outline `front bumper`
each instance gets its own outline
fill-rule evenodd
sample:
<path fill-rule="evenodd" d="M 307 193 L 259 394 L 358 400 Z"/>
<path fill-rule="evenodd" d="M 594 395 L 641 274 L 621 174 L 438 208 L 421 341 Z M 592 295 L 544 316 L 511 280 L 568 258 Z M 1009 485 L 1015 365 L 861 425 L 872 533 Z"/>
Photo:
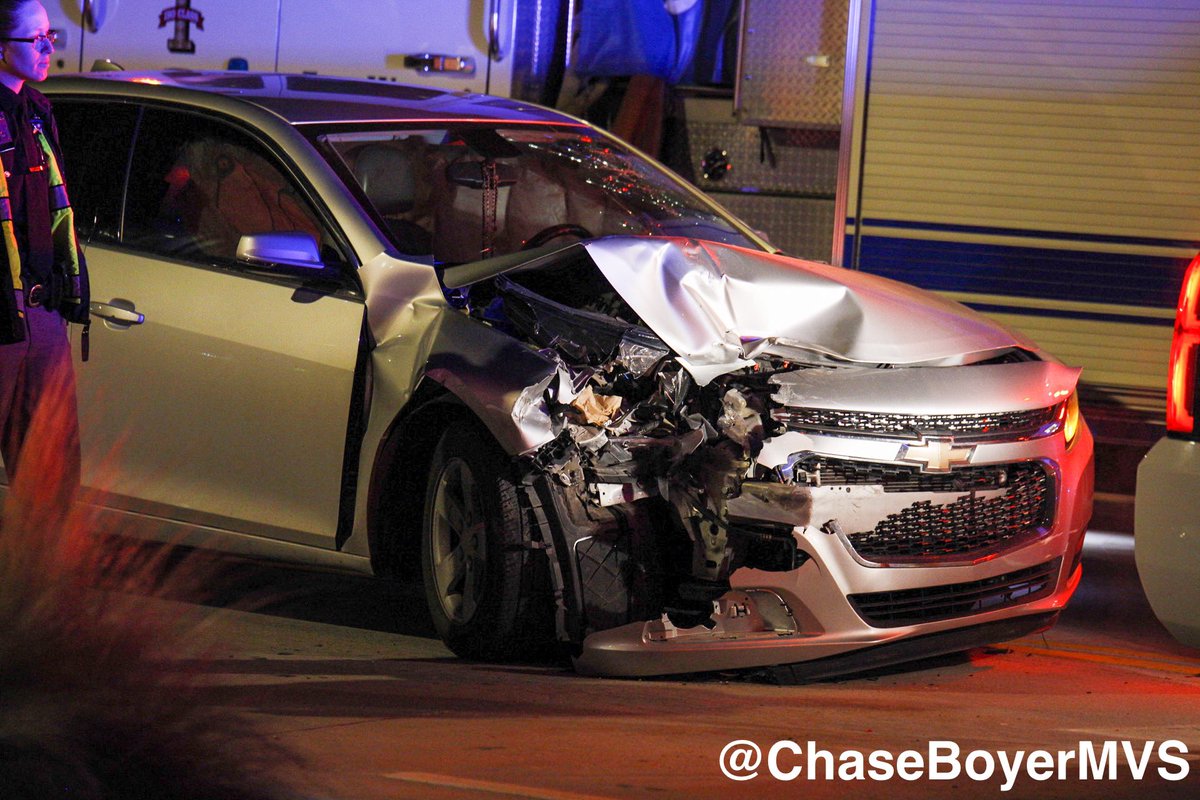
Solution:
<path fill-rule="evenodd" d="M 819 661 L 818 674 L 855 671 L 1027 634 L 1050 625 L 1075 591 L 1081 576 L 1079 555 L 1092 506 L 1093 444 L 1085 425 L 1070 448 L 1063 448 L 1061 437 L 979 447 L 976 465 L 1039 461 L 1050 464 L 1055 475 L 1055 509 L 1052 523 L 1038 536 L 986 552 L 922 563 L 889 566 L 864 560 L 834 527 L 824 523 L 819 502 L 809 506 L 809 516 L 791 532 L 807 561 L 785 573 L 741 568 L 731 575 L 731 590 L 714 603 L 712 627 L 677 628 L 666 618 L 632 623 L 586 636 L 574 667 L 585 675 L 638 676 L 759 668 Z M 832 441 L 803 441 L 793 438 L 782 446 L 827 452 L 841 445 Z M 862 512 L 853 492 L 846 490 L 845 515 Z"/>

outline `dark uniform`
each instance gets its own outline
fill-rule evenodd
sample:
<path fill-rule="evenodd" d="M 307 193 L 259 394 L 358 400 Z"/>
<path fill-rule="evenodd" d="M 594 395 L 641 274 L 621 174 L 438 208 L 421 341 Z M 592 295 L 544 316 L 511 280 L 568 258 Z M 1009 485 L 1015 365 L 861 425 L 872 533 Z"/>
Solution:
<path fill-rule="evenodd" d="M 61 402 L 43 445 L 62 449 L 62 478 L 68 487 L 78 486 L 80 457 L 74 381 L 66 321 L 87 322 L 88 292 L 86 269 L 76 239 L 61 170 L 62 159 L 49 100 L 27 85 L 17 94 L 0 84 L 0 157 L 4 172 L 0 187 L 0 257 L 6 262 L 0 266 L 0 452 L 11 480 L 23 445 L 37 446 L 27 437 L 38 403 L 49 397 Z"/>

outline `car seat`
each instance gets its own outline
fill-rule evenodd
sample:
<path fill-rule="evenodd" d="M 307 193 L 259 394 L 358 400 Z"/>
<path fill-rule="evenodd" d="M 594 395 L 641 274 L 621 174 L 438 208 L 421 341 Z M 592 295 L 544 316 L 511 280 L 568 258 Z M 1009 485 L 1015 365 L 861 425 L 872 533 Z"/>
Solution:
<path fill-rule="evenodd" d="M 251 233 L 302 232 L 321 240 L 318 226 L 283 176 L 260 156 L 238 145 L 212 138 L 204 138 L 187 143 L 164 180 L 169 184 L 159 217 L 177 220 L 191 239 L 195 249 L 207 255 L 233 259 L 240 236 Z"/>
<path fill-rule="evenodd" d="M 412 160 L 414 154 L 407 153 L 389 144 L 367 144 L 353 152 L 353 174 L 369 200 L 386 224 L 392 240 L 401 252 L 414 255 L 424 255 L 432 252 L 431 237 L 427 230 L 403 216 L 413 212 L 416 204 L 418 185 Z"/>

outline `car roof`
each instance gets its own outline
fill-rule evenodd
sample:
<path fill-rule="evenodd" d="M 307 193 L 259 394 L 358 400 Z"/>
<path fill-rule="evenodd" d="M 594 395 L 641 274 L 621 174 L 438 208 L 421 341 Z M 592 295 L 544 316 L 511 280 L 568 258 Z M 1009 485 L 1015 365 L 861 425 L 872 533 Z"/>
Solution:
<path fill-rule="evenodd" d="M 203 106 L 205 97 L 220 96 L 263 108 L 295 125 L 338 122 L 459 122 L 466 121 L 586 125 L 578 119 L 532 104 L 492 96 L 381 81 L 316 75 L 230 71 L 167 70 L 163 71 L 114 71 L 55 76 L 42 85 L 48 94 L 89 94 L 182 100 Z M 225 106 L 219 101 L 213 106 Z"/>

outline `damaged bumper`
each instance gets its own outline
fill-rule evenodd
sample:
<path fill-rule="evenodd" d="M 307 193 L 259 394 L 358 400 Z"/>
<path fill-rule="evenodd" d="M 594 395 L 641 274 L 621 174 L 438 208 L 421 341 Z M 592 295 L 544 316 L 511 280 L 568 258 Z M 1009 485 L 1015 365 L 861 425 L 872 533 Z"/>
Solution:
<path fill-rule="evenodd" d="M 935 647 L 898 648 L 892 645 L 905 641 L 971 641 L 951 633 L 976 629 L 987 631 L 974 645 L 998 640 L 995 633 L 1003 627 L 1010 639 L 1048 626 L 1076 589 L 1081 573 L 1078 556 L 1091 510 L 1092 442 L 1085 429 L 1071 446 L 1048 459 L 1037 443 L 994 445 L 977 451 L 981 463 L 1014 464 L 1045 473 L 1058 499 L 1050 519 L 1028 522 L 1024 488 L 1006 496 L 1004 492 L 883 492 L 875 487 L 828 486 L 812 494 L 812 504 L 790 501 L 809 521 L 791 530 L 803 563 L 788 572 L 737 569 L 730 575 L 730 590 L 714 601 L 710 623 L 682 629 L 665 616 L 593 633 L 585 639 L 575 665 L 582 673 L 633 676 L 754 668 L 830 659 L 861 651 L 861 657 L 837 660 L 841 672 L 938 654 Z M 846 532 L 870 529 L 911 509 L 933 509 L 948 516 L 956 503 L 993 516 L 979 524 L 959 522 L 943 531 L 945 542 L 913 541 L 909 551 L 934 550 L 932 554 L 884 552 L 871 537 L 854 537 Z M 786 515 L 775 502 L 767 513 L 756 510 L 761 500 L 730 504 L 731 512 L 773 519 Z M 961 541 L 970 529 L 991 542 Z M 927 521 L 918 526 L 927 532 L 937 527 Z M 996 497 L 1008 508 L 994 509 Z"/>

